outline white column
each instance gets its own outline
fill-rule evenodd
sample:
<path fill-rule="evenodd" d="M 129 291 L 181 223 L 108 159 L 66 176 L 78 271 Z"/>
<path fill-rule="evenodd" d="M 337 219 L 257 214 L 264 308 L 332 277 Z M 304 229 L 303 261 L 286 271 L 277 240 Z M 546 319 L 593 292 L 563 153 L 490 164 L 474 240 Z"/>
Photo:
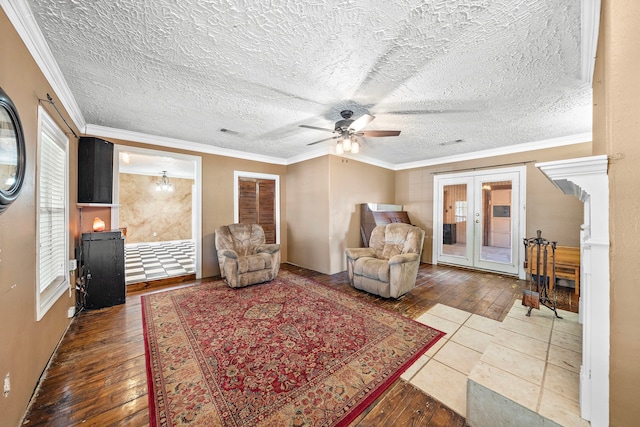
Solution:
<path fill-rule="evenodd" d="M 609 198 L 607 168 L 609 163 L 605 155 L 535 164 L 552 182 L 566 194 L 573 195 L 585 203 L 584 220 L 581 232 L 581 283 L 580 316 L 583 326 L 583 348 L 580 378 L 580 402 L 582 419 L 590 420 L 593 427 L 607 426 L 609 419 L 609 366 L 610 344 L 610 286 L 609 263 Z"/>

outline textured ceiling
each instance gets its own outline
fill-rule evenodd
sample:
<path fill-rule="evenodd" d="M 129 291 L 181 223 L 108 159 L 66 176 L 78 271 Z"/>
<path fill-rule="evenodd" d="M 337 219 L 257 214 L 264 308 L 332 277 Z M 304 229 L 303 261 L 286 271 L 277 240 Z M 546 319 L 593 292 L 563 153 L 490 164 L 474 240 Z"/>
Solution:
<path fill-rule="evenodd" d="M 273 0 L 269 1 L 205 0 L 27 0 L 84 118 L 91 124 L 286 159 L 304 155 L 323 146 L 325 150 L 334 142 L 306 145 L 331 134 L 298 127 L 303 124 L 332 129 L 341 109 L 352 109 L 355 117 L 368 113 L 377 116 L 365 129 L 402 130 L 398 137 L 364 139 L 361 155 L 392 165 L 591 132 L 591 85 L 580 79 L 580 0 L 459 0 L 441 1 L 407 0 Z"/>

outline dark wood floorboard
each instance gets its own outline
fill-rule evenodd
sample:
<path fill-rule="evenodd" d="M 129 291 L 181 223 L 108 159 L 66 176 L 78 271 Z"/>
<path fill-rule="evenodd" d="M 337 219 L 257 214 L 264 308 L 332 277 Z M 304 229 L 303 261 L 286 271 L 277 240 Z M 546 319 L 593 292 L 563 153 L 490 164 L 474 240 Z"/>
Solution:
<path fill-rule="evenodd" d="M 165 282 L 130 288 L 125 305 L 79 313 L 72 323 L 42 380 L 25 417 L 24 426 L 145 426 L 149 424 L 148 399 L 140 295 L 202 282 L 193 280 L 177 284 Z M 359 291 L 350 286 L 345 272 L 329 275 L 284 263 L 282 269 L 310 278 L 362 299 L 410 317 L 415 318 L 436 304 L 441 303 L 496 320 L 503 320 L 516 299 L 521 297 L 525 282 L 509 276 L 445 266 L 421 265 L 415 287 L 411 292 L 397 300 L 382 298 Z M 381 426 L 466 426 L 464 418 L 413 386 L 399 379 L 351 423 L 351 427 Z M 559 308 L 577 312 L 577 300 L 570 289 L 558 288 Z"/>

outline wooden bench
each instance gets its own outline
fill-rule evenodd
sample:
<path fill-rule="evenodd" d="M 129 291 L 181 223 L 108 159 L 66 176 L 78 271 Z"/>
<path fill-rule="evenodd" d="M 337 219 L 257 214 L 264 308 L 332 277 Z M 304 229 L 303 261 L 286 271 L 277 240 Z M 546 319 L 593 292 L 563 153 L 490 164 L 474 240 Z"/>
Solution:
<path fill-rule="evenodd" d="M 550 285 L 551 292 L 557 278 L 575 281 L 575 294 L 579 296 L 580 276 L 580 249 L 576 247 L 564 246 L 556 246 L 555 253 L 555 277 L 551 277 L 552 273 L 553 261 L 552 251 L 549 247 L 548 252 L 547 266 L 546 270 Z M 532 247 L 528 255 L 529 263 L 533 263 L 531 269 L 531 274 L 537 275 L 537 266 L 535 262 L 536 250 Z M 541 273 L 544 273 L 543 265 L 541 260 Z"/>

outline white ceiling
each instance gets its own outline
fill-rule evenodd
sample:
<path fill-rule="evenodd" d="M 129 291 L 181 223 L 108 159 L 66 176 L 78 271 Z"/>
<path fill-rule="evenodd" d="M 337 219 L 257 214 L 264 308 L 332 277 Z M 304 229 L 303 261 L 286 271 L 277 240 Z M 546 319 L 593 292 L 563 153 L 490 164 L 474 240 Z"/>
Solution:
<path fill-rule="evenodd" d="M 402 130 L 400 137 L 366 138 L 359 156 L 384 164 L 395 165 L 477 151 L 591 133 L 591 84 L 581 79 L 581 0 L 321 0 L 315 1 L 177 0 L 26 0 L 87 126 L 85 130 L 120 131 L 167 139 L 171 145 L 211 147 L 288 161 L 330 150 L 334 142 L 306 145 L 331 135 L 321 131 L 298 127 L 303 124 L 332 129 L 342 109 L 354 110 L 354 118 L 366 113 L 377 116 L 365 129 Z"/>

